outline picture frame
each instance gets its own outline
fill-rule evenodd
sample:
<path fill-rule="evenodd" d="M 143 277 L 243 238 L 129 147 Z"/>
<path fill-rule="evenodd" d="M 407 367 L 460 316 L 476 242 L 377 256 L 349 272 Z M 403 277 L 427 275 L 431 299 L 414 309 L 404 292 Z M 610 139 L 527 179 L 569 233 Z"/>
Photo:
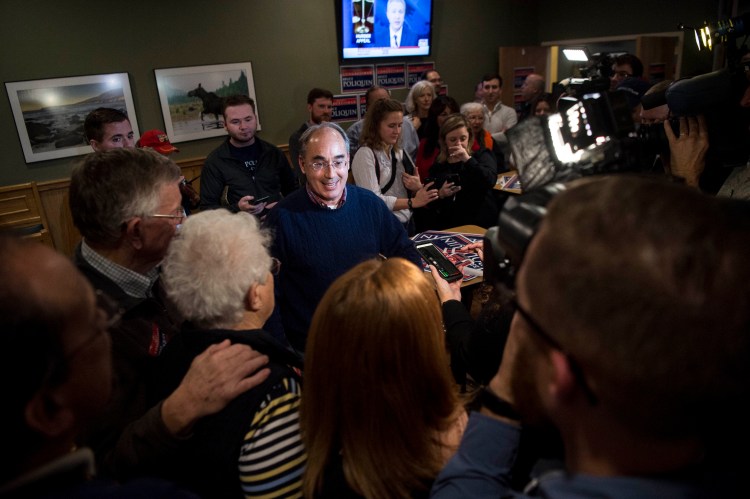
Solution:
<path fill-rule="evenodd" d="M 261 129 L 258 104 L 256 97 L 251 62 L 236 63 L 160 69 L 154 70 L 166 133 L 172 143 L 183 142 L 226 135 L 222 116 L 221 98 L 236 94 L 247 95 L 255 101 L 255 109 L 259 131 Z"/>
<path fill-rule="evenodd" d="M 10 82 L 5 83 L 19 138 L 26 163 L 30 163 L 87 154 L 92 152 L 83 130 L 84 121 L 89 112 L 99 107 L 109 107 L 121 110 L 127 115 L 136 137 L 139 136 L 137 121 L 129 80 L 128 73 L 103 74 Z"/>

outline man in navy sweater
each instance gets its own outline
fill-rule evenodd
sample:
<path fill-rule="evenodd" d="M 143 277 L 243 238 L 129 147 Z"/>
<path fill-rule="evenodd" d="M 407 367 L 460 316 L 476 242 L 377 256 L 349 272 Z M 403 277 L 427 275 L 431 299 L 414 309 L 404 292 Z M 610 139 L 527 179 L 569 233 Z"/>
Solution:
<path fill-rule="evenodd" d="M 419 265 L 420 258 L 402 226 L 379 198 L 369 191 L 347 184 L 349 165 L 349 146 L 346 134 L 338 125 L 324 122 L 307 129 L 300 139 L 300 167 L 307 179 L 306 186 L 284 198 L 268 216 L 265 224 L 274 230 L 273 254 L 283 263 L 277 280 L 276 297 L 277 309 L 288 340 L 297 351 L 304 352 L 308 328 L 317 304 L 329 286 L 337 277 L 364 260 L 382 255 L 386 257 L 403 257 Z"/>

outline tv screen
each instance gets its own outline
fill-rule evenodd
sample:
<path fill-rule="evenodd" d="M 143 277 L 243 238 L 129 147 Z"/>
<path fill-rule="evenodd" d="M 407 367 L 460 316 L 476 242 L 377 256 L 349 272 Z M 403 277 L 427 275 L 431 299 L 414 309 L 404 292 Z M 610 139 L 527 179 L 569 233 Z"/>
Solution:
<path fill-rule="evenodd" d="M 342 59 L 380 58 L 430 55 L 431 37 L 432 0 L 341 0 L 341 25 Z"/>

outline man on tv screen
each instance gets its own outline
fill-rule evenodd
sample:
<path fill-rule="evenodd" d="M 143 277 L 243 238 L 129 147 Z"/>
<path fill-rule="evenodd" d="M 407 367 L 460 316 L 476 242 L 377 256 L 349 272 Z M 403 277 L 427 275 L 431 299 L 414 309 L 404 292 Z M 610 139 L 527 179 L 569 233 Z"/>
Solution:
<path fill-rule="evenodd" d="M 410 25 L 406 21 L 406 4 L 405 0 L 388 0 L 386 11 L 387 23 L 382 22 L 378 23 L 375 40 L 378 46 L 395 48 L 406 47 L 414 47 L 418 46 L 419 34 L 412 29 Z"/>

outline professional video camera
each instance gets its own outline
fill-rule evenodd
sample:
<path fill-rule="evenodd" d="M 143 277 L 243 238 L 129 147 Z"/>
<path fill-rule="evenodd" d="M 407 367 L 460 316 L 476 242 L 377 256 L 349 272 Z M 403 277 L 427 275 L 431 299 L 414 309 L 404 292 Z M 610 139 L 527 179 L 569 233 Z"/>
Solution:
<path fill-rule="evenodd" d="M 608 90 L 610 86 L 611 69 L 614 61 L 613 55 L 605 52 L 592 55 L 589 59 L 590 64 L 576 68 L 578 75 L 567 78 L 556 84 L 558 94 L 564 92 L 568 95 L 573 96 L 579 96 L 594 92 L 604 92 Z"/>
<path fill-rule="evenodd" d="M 592 174 L 642 170 L 640 148 L 626 98 L 622 92 L 596 92 L 583 95 L 580 99 L 564 96 L 558 103 L 559 113 L 548 116 L 531 116 L 506 132 L 514 163 L 525 192 L 555 181 L 565 181 L 578 177 Z"/>
<path fill-rule="evenodd" d="M 750 122 L 750 110 L 741 108 L 738 104 L 750 80 L 750 68 L 745 60 L 749 51 L 745 42 L 739 47 L 737 41 L 738 37 L 750 34 L 750 12 L 739 17 L 720 21 L 714 24 L 706 23 L 704 27 L 695 30 L 695 39 L 699 49 L 710 49 L 715 45 L 721 45 L 725 48 L 726 60 L 725 67 L 719 70 L 690 78 L 680 79 L 662 91 L 645 96 L 642 102 L 644 109 L 651 109 L 664 105 L 668 106 L 670 114 L 674 119 L 699 115 L 705 115 L 708 128 L 710 149 L 708 153 L 707 164 L 729 168 L 744 165 L 750 153 L 750 138 L 747 133 Z M 639 137 L 649 151 L 656 152 L 668 150 L 668 143 L 661 124 L 640 126 Z M 686 30 L 694 29 L 680 24 L 680 28 Z M 678 126 L 672 125 L 676 132 Z"/>
<path fill-rule="evenodd" d="M 590 174 L 643 170 L 642 156 L 649 153 L 649 141 L 654 140 L 646 133 L 636 134 L 627 106 L 621 93 L 590 90 L 590 85 L 595 79 L 593 70 L 587 77 L 589 83 L 576 81 L 575 98 L 562 98 L 558 103 L 559 113 L 548 117 L 531 116 L 506 133 L 525 194 L 507 199 L 499 215 L 498 225 L 489 229 L 484 238 L 485 281 L 513 288 L 516 272 L 528 245 L 545 215 L 548 202 L 558 193 L 565 189 L 565 182 Z M 714 29 L 703 28 L 703 38 L 727 45 L 727 68 L 704 75 L 677 81 L 660 96 L 652 97 L 654 105 L 668 104 L 670 112 L 675 116 L 706 115 L 709 128 L 709 142 L 725 167 L 747 162 L 750 145 L 748 138 L 748 116 L 738 107 L 739 99 L 750 80 L 750 64 L 747 47 L 736 48 L 736 38 L 750 31 L 750 13 L 741 17 L 719 22 Z M 605 63 L 601 60 L 594 64 L 600 72 L 597 76 L 607 75 L 611 62 Z M 661 135 L 664 141 L 663 127 L 660 123 Z M 644 129 L 655 133 L 657 128 Z"/>

